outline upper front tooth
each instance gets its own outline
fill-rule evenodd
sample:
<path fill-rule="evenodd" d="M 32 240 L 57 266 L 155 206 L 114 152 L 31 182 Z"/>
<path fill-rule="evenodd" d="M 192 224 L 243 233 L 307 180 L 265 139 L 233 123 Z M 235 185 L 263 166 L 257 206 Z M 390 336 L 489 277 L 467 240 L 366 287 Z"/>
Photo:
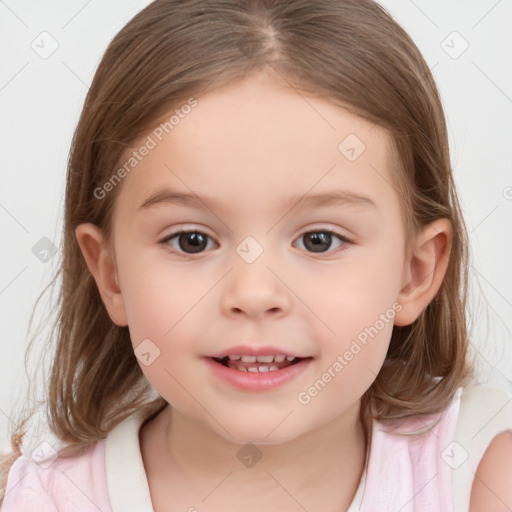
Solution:
<path fill-rule="evenodd" d="M 256 362 L 257 359 L 256 356 L 251 356 L 245 355 L 241 357 L 242 362 L 248 363 L 252 363 Z"/>
<path fill-rule="evenodd" d="M 228 355 L 229 359 L 233 361 L 241 359 L 241 356 L 239 355 Z"/>
<path fill-rule="evenodd" d="M 285 360 L 286 356 L 284 355 L 278 355 L 274 356 L 274 361 L 277 362 L 283 362 Z"/>
<path fill-rule="evenodd" d="M 257 356 L 257 361 L 263 363 L 270 363 L 274 360 L 274 356 L 270 355 L 266 356 Z"/>
<path fill-rule="evenodd" d="M 288 356 L 285 358 L 289 361 L 291 361 L 295 359 L 295 357 L 293 356 Z"/>

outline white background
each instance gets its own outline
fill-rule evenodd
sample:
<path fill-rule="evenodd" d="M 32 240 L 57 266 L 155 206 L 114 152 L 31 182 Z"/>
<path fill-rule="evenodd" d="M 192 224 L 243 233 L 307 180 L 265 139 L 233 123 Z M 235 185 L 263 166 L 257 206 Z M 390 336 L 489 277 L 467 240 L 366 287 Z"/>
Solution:
<path fill-rule="evenodd" d="M 0 354 L 0 449 L 5 448 L 14 408 L 25 399 L 28 380 L 24 365 L 24 354 L 32 331 L 28 333 L 29 319 L 37 297 L 46 285 L 59 261 L 59 254 L 43 264 L 33 253 L 32 248 L 44 236 L 60 247 L 67 153 L 80 110 L 95 69 L 109 41 L 129 19 L 149 2 L 140 0 L 50 0 L 0 0 Z M 479 356 L 480 379 L 489 381 L 512 391 L 512 272 L 510 268 L 512 249 L 512 32 L 512 2 L 508 0 L 386 0 L 381 2 L 414 39 L 432 69 L 440 90 L 447 117 L 455 176 L 470 235 L 473 259 L 470 271 L 473 309 L 472 343 Z M 46 37 L 45 49 L 51 48 L 49 36 L 40 36 L 46 30 L 58 44 L 56 51 L 45 60 L 31 48 Z M 44 301 L 36 314 L 35 328 L 42 313 L 49 314 L 50 306 Z M 38 355 L 40 342 L 31 360 L 30 373 L 34 364 L 45 365 Z"/>

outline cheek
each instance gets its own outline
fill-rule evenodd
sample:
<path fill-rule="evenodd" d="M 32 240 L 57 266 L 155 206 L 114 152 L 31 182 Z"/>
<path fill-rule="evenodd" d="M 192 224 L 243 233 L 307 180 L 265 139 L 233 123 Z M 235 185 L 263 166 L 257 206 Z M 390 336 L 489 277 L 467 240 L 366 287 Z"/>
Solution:
<path fill-rule="evenodd" d="M 332 400 L 336 403 L 354 396 L 361 396 L 374 381 L 384 361 L 389 345 L 396 313 L 402 308 L 396 300 L 400 286 L 403 256 L 396 248 L 381 247 L 379 251 L 372 251 L 353 259 L 345 266 L 341 266 L 339 270 L 323 277 L 316 288 L 311 287 L 308 299 L 323 322 L 323 326 L 319 324 L 321 349 L 318 371 L 316 375 L 318 386 L 313 385 L 312 393 L 316 393 L 315 386 L 322 390 L 323 400 Z M 347 395 L 347 388 L 352 391 Z"/>
<path fill-rule="evenodd" d="M 202 383 L 200 379 L 195 378 L 195 369 L 199 366 L 198 358 L 201 354 L 196 344 L 197 338 L 197 318 L 194 314 L 194 307 L 202 295 L 189 289 L 187 295 L 173 292 L 166 287 L 165 282 L 161 280 L 151 288 L 149 293 L 145 294 L 145 288 L 141 288 L 142 293 L 130 296 L 128 312 L 129 330 L 133 348 L 140 367 L 146 378 L 164 399 L 185 414 L 197 413 L 189 396 L 200 396 Z"/>
<path fill-rule="evenodd" d="M 162 255 L 154 250 L 131 254 L 119 263 L 119 274 L 124 302 L 133 343 L 137 345 L 142 339 L 151 338 L 164 340 L 170 336 L 173 330 L 197 305 L 210 286 L 209 279 L 199 279 L 196 272 L 192 272 L 179 265 L 170 263 L 166 259 L 162 248 Z"/>
<path fill-rule="evenodd" d="M 390 305 L 383 307 L 381 302 L 375 301 L 370 305 L 368 300 L 360 303 L 347 303 L 344 313 L 338 315 L 339 321 L 332 324 L 336 330 L 336 335 L 325 337 L 314 377 L 298 392 L 297 397 L 298 404 L 308 406 L 308 415 L 320 417 L 325 416 L 325 411 L 329 411 L 328 417 L 334 419 L 341 411 L 345 410 L 361 398 L 375 380 L 386 357 L 393 328 L 393 320 L 397 310 Z"/>
<path fill-rule="evenodd" d="M 365 328 L 373 325 L 385 314 L 394 318 L 394 303 L 396 309 L 396 298 L 400 289 L 402 270 L 402 255 L 396 251 L 390 251 L 387 255 L 384 250 L 375 250 L 355 255 L 335 269 L 324 270 L 316 274 L 313 285 L 304 284 L 303 295 L 318 315 L 326 324 L 323 331 L 326 339 L 331 338 L 345 341 L 354 338 Z"/>
<path fill-rule="evenodd" d="M 187 397 L 181 386 L 185 384 L 188 392 L 199 393 L 201 389 L 195 389 L 194 381 L 183 375 L 183 369 L 197 363 L 197 357 L 203 354 L 196 344 L 202 332 L 197 326 L 202 324 L 199 315 L 204 314 L 204 309 L 209 297 L 208 292 L 217 279 L 210 274 L 199 279 L 197 271 L 186 271 L 178 265 L 170 265 L 165 258 L 133 253 L 120 263 L 120 280 L 123 284 L 123 294 L 127 315 L 131 341 L 140 366 L 147 379 L 162 395 L 167 401 L 174 404 L 187 403 Z"/>

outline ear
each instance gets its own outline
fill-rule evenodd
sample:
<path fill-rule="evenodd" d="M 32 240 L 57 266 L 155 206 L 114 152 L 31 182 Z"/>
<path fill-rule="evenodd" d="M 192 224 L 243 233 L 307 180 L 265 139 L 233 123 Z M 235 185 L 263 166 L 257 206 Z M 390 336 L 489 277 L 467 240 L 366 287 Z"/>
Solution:
<path fill-rule="evenodd" d="M 394 324 L 398 326 L 409 325 L 415 321 L 436 295 L 443 281 L 448 265 L 452 239 L 452 228 L 449 220 L 442 218 L 429 224 L 421 230 L 413 244 L 410 255 L 405 263 L 401 290 L 397 300 L 403 307 L 395 316 Z"/>
<path fill-rule="evenodd" d="M 115 263 L 114 259 L 110 251 L 104 242 L 103 234 L 100 228 L 94 224 L 90 223 L 85 223 L 77 226 L 75 233 L 77 240 L 88 267 L 96 282 L 100 294 L 111 319 L 116 325 L 123 326 L 128 326 L 126 311 L 124 302 L 119 285 Z"/>

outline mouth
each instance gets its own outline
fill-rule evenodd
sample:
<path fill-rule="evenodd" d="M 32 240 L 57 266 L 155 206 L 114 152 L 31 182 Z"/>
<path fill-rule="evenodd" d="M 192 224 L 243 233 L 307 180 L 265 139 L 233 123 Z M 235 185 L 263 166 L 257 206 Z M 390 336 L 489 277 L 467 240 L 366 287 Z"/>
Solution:
<path fill-rule="evenodd" d="M 295 354 L 287 353 L 276 347 L 259 347 L 239 346 L 220 353 L 211 354 L 205 358 L 214 376 L 229 386 L 243 392 L 264 392 L 279 388 L 303 375 L 311 365 L 314 357 L 303 357 Z"/>
<path fill-rule="evenodd" d="M 311 359 L 310 357 L 304 358 L 284 354 L 254 355 L 231 354 L 223 357 L 212 357 L 211 359 L 222 366 L 243 372 L 262 373 L 275 372 L 297 364 L 306 359 Z"/>

